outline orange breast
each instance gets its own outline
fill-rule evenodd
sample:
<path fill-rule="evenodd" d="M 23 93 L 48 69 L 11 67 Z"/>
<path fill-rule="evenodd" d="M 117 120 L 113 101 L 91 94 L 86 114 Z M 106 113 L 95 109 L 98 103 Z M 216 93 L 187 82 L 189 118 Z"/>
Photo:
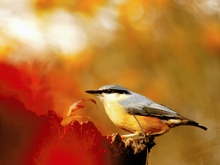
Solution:
<path fill-rule="evenodd" d="M 109 117 L 115 125 L 129 132 L 135 133 L 136 132 L 142 132 L 142 130 L 140 127 L 140 125 L 143 129 L 145 134 L 152 135 L 159 135 L 164 133 L 168 131 L 170 129 L 169 128 L 166 123 L 165 123 L 160 119 L 156 117 L 148 116 L 140 116 L 136 115 L 137 120 L 134 118 L 134 116 L 126 112 L 120 104 L 111 102 L 113 103 L 108 102 L 107 104 L 104 104 L 106 112 Z M 139 122 L 140 124 L 141 125 L 138 124 L 137 119 Z"/>

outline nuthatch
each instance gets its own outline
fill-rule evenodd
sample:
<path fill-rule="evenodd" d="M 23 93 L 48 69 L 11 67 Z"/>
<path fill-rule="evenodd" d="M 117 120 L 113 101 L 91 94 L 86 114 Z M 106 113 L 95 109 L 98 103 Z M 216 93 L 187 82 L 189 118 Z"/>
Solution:
<path fill-rule="evenodd" d="M 186 125 L 195 126 L 207 131 L 207 128 L 194 121 L 184 117 L 167 107 L 157 103 L 151 100 L 150 99 L 139 94 L 131 91 L 125 88 L 118 85 L 107 85 L 102 87 L 97 90 L 87 90 L 86 93 L 92 94 L 96 96 L 100 99 L 104 106 L 106 112 L 109 117 L 116 126 L 122 129 L 132 133 L 132 135 L 139 135 L 143 134 L 149 136 L 157 136 L 165 133 L 171 128 L 182 125 Z"/>

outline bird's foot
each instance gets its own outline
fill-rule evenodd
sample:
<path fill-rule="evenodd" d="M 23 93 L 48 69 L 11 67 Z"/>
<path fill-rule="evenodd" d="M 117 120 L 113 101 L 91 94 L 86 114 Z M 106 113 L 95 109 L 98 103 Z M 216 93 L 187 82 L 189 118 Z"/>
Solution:
<path fill-rule="evenodd" d="M 148 133 L 146 134 L 142 133 L 144 132 L 137 131 L 131 134 L 121 135 L 121 138 L 124 139 L 128 138 L 141 139 L 149 139 L 151 137 Z"/>
<path fill-rule="evenodd" d="M 124 139 L 133 137 L 137 136 L 137 135 L 133 133 L 134 134 L 131 134 L 121 135 L 121 138 Z"/>

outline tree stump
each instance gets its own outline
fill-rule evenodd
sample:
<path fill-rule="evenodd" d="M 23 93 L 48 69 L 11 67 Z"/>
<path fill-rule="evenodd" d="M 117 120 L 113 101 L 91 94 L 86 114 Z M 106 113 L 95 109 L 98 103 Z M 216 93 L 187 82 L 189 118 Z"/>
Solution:
<path fill-rule="evenodd" d="M 62 118 L 57 116 L 57 114 L 53 111 L 48 111 L 48 113 L 44 115 L 39 115 L 25 108 L 24 104 L 17 100 L 11 97 L 4 97 L 0 96 L 0 131 L 1 145 L 0 152 L 2 153 L 0 156 L 0 164 L 4 164 L 41 165 L 41 164 L 48 165 L 117 165 L 144 165 L 146 161 L 146 157 L 150 150 L 154 145 L 153 139 L 145 139 L 123 140 L 119 134 L 115 134 L 108 136 L 103 136 L 101 133 L 91 121 L 80 123 L 78 121 L 74 121 L 65 126 L 61 126 Z"/>

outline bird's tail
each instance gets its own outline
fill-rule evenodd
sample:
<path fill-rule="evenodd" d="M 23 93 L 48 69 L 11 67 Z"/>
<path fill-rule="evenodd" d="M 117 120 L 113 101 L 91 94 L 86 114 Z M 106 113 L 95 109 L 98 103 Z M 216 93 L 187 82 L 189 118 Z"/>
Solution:
<path fill-rule="evenodd" d="M 207 129 L 208 128 L 194 121 L 190 120 L 189 120 L 185 122 L 187 123 L 184 125 L 189 125 L 197 127 L 202 129 L 206 131 Z"/>
<path fill-rule="evenodd" d="M 170 127 L 174 127 L 182 125 L 186 125 L 193 126 L 200 128 L 204 130 L 206 130 L 208 129 L 204 126 L 192 120 L 185 118 L 182 117 L 182 119 L 178 118 L 180 119 L 169 119 L 167 122 L 167 123 Z"/>

